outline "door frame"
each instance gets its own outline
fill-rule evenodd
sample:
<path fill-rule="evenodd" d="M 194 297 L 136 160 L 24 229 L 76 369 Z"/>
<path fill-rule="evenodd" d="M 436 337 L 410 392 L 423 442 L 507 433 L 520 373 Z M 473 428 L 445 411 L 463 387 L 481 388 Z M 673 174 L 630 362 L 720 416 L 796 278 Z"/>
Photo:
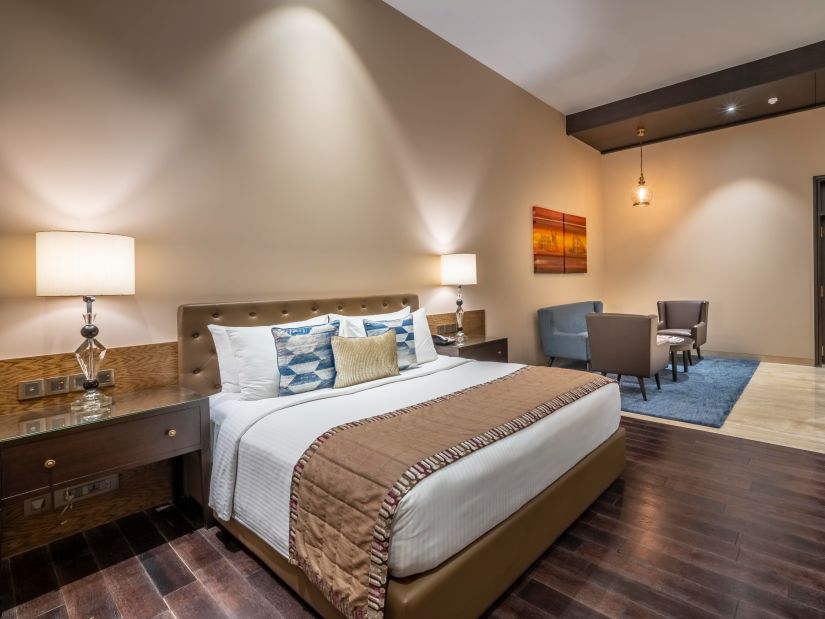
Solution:
<path fill-rule="evenodd" d="M 822 273 L 823 255 L 823 248 L 821 224 L 821 219 L 825 214 L 825 200 L 823 196 L 825 192 L 825 175 L 813 177 L 814 198 L 813 202 L 814 274 L 814 320 L 815 344 L 814 365 L 819 366 L 825 363 L 825 355 L 823 355 L 823 347 L 825 343 L 821 326 L 825 318 L 822 314 L 822 296 L 823 292 L 820 287 L 825 285 L 825 273 Z"/>

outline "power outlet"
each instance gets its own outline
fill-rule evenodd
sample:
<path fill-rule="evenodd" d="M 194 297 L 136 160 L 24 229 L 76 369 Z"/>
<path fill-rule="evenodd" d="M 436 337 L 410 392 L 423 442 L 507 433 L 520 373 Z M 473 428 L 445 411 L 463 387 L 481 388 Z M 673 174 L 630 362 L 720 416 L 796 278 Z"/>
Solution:
<path fill-rule="evenodd" d="M 23 381 L 18 384 L 18 400 L 26 400 L 40 398 L 44 396 L 45 388 L 44 379 L 37 379 L 35 380 Z"/>
<path fill-rule="evenodd" d="M 32 516 L 45 513 L 51 510 L 52 506 L 52 498 L 51 494 L 45 494 L 25 500 L 23 505 L 24 511 L 24 516 Z"/>
<path fill-rule="evenodd" d="M 102 370 L 97 373 L 97 378 L 100 387 L 109 387 L 115 385 L 115 373 L 113 369 L 108 369 L 106 370 Z"/>
<path fill-rule="evenodd" d="M 457 323 L 452 323 L 450 324 L 446 324 L 438 325 L 436 330 L 437 334 L 444 335 L 455 333 L 457 332 Z"/>
<path fill-rule="evenodd" d="M 83 384 L 85 380 L 85 374 L 79 373 L 77 374 L 73 374 L 68 377 L 69 385 L 69 390 L 72 392 L 79 392 L 84 391 Z"/>
<path fill-rule="evenodd" d="M 46 396 L 67 393 L 69 392 L 69 376 L 59 376 L 57 377 L 52 377 L 45 379 L 45 388 L 44 392 Z"/>
<path fill-rule="evenodd" d="M 55 508 L 59 508 L 63 507 L 70 502 L 75 502 L 117 490 L 119 487 L 119 474 L 114 474 L 106 477 L 97 479 L 86 483 L 59 490 L 54 490 L 53 501 Z"/>

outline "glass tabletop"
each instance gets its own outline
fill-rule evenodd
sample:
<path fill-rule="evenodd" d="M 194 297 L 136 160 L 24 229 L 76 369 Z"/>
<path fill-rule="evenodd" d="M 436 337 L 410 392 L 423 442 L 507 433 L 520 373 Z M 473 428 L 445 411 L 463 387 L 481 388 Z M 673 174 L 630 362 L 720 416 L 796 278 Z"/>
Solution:
<path fill-rule="evenodd" d="M 43 409 L 0 414 L 0 443 L 38 434 L 51 433 L 75 427 L 109 422 L 117 419 L 166 407 L 198 401 L 206 397 L 187 389 L 174 386 L 170 387 L 155 388 L 114 395 L 111 411 L 98 418 L 90 419 L 88 413 L 72 411 L 69 404 Z"/>

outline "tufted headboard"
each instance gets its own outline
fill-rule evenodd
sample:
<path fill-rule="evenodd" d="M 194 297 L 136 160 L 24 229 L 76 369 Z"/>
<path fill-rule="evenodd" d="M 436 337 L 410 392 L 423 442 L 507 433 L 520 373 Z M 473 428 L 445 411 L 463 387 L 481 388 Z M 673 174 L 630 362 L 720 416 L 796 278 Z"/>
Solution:
<path fill-rule="evenodd" d="M 205 395 L 217 392 L 221 388 L 219 370 L 212 336 L 207 327 L 211 324 L 230 326 L 262 326 L 304 320 L 320 314 L 335 313 L 346 315 L 369 315 L 397 311 L 408 305 L 414 310 L 418 309 L 418 296 L 414 294 L 394 294 L 388 295 L 311 300 L 247 302 L 235 302 L 183 305 L 178 308 L 178 372 L 180 385 Z"/>

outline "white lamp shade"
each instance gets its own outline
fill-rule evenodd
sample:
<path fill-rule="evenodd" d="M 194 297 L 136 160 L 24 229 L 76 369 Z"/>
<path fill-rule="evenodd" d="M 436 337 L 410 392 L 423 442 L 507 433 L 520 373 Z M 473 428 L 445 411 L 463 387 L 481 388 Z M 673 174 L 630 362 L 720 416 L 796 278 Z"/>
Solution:
<path fill-rule="evenodd" d="M 134 241 L 132 237 L 100 233 L 52 231 L 36 233 L 36 295 L 41 296 L 121 295 L 131 295 L 135 293 L 135 264 Z"/>
<path fill-rule="evenodd" d="M 477 283 L 476 266 L 476 254 L 451 254 L 441 256 L 441 281 L 442 285 L 472 285 Z"/>

